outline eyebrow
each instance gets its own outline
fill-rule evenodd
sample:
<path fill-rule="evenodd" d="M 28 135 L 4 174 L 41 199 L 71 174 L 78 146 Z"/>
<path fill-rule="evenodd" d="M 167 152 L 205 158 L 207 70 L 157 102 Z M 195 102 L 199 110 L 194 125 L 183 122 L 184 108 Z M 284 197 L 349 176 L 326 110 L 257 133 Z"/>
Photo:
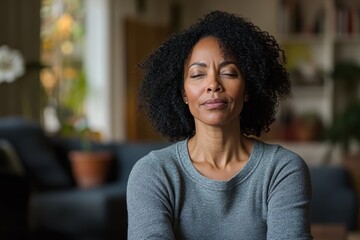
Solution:
<path fill-rule="evenodd" d="M 235 62 L 233 61 L 225 61 L 221 63 L 220 63 L 219 67 L 221 68 L 227 65 L 233 64 L 233 65 L 237 66 Z"/>
<path fill-rule="evenodd" d="M 221 62 L 219 66 L 221 68 L 225 66 L 230 64 L 234 64 L 236 67 L 236 63 L 233 61 L 223 61 L 225 62 Z M 192 63 L 189 67 L 190 68 L 193 66 L 207 67 L 207 64 L 200 62 L 194 62 L 196 63 Z"/>
<path fill-rule="evenodd" d="M 207 67 L 208 66 L 204 63 L 198 62 L 196 62 L 192 64 L 188 67 L 191 68 L 193 66 Z"/>

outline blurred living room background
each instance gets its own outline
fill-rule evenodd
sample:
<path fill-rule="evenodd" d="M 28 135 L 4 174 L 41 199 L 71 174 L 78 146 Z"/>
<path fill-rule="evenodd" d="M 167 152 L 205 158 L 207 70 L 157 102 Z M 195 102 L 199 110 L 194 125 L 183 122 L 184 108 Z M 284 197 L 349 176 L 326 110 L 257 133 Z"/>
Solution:
<path fill-rule="evenodd" d="M 292 97 L 280 105 L 276 121 L 271 126 L 271 131 L 261 137 L 264 141 L 281 144 L 300 154 L 308 164 L 313 182 L 312 229 L 315 239 L 360 239 L 360 16 L 360 0 L 192 0 L 0 0 L 0 186 L 2 194 L 0 202 L 0 239 L 126 239 L 126 212 L 125 197 L 127 177 L 134 163 L 149 151 L 171 144 L 159 134 L 155 133 L 143 114 L 138 111 L 136 97 L 142 74 L 138 63 L 171 34 L 182 30 L 211 10 L 222 10 L 242 15 L 275 37 L 286 54 L 286 64 L 292 83 Z M 96 180 L 89 179 L 95 169 L 82 180 L 76 175 L 86 170 L 78 170 L 79 162 L 72 157 L 75 150 L 83 152 L 106 152 L 107 158 L 98 161 L 90 160 L 92 166 L 104 174 Z"/>

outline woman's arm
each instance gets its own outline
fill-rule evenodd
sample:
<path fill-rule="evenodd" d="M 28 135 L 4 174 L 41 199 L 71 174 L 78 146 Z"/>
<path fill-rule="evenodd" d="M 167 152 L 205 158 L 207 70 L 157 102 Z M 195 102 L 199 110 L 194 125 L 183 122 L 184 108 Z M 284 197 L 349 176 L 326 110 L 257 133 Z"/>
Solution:
<path fill-rule="evenodd" d="M 267 239 L 282 240 L 280 239 L 305 240 L 312 239 L 310 227 L 310 211 L 311 189 L 311 183 L 309 171 L 307 166 L 303 160 L 299 156 L 291 154 L 293 159 L 292 159 L 282 166 L 279 166 L 273 175 L 272 181 L 269 189 L 268 202 L 268 215 L 267 222 L 268 228 Z"/>
<path fill-rule="evenodd" d="M 165 177 L 162 177 L 161 170 L 153 168 L 146 160 L 142 159 L 133 168 L 129 178 L 127 190 L 128 225 L 128 240 L 153 239 L 171 240 L 175 239 L 172 226 L 173 218 L 172 209 L 169 194 L 169 189 L 166 188 Z"/>

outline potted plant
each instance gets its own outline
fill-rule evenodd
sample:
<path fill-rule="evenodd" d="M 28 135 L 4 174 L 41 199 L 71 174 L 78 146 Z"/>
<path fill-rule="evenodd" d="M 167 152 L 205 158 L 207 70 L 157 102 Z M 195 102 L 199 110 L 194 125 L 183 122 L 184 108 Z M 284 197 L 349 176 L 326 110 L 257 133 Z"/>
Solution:
<path fill-rule="evenodd" d="M 67 90 L 67 94 L 63 97 L 59 115 L 62 123 L 60 135 L 63 137 L 74 138 L 78 139 L 80 143 L 79 149 L 71 151 L 68 156 L 71 163 L 74 178 L 78 186 L 82 188 L 89 188 L 99 186 L 107 180 L 108 173 L 112 158 L 112 152 L 105 150 L 99 150 L 94 147 L 95 143 L 101 140 L 100 134 L 89 127 L 84 107 L 88 89 L 86 78 L 84 72 L 80 71 L 74 79 L 70 82 Z"/>
<path fill-rule="evenodd" d="M 344 61 L 335 65 L 335 67 L 332 76 L 335 81 L 336 89 L 341 89 L 343 94 L 342 98 L 343 102 L 343 111 L 339 111 L 340 113 L 334 119 L 332 125 L 327 128 L 324 138 L 331 142 L 331 152 L 335 145 L 339 146 L 341 154 L 343 166 L 348 170 L 351 175 L 355 187 L 358 193 L 360 193 L 360 100 L 358 96 L 360 75 L 360 66 L 356 63 L 352 61 Z"/>
<path fill-rule="evenodd" d="M 341 115 L 337 116 L 334 121 L 332 125 L 328 128 L 326 136 L 329 141 L 334 144 L 339 144 L 341 149 L 342 153 L 343 154 L 347 155 L 351 153 L 350 149 L 351 143 L 356 142 L 360 143 L 360 101 L 357 101 L 350 104 Z"/>
<path fill-rule="evenodd" d="M 99 186 L 105 182 L 109 174 L 109 170 L 113 157 L 111 152 L 107 150 L 99 149 L 101 150 L 95 148 L 94 145 L 100 141 L 99 134 L 93 131 L 85 124 L 83 128 L 74 130 L 77 134 L 76 138 L 80 140 L 81 145 L 79 149 L 75 150 L 69 152 L 69 159 L 71 162 L 72 170 L 74 178 L 78 186 L 85 189 Z M 68 128 L 75 128 L 72 126 Z"/>
<path fill-rule="evenodd" d="M 360 76 L 360 66 L 356 62 L 349 60 L 345 60 L 336 64 L 331 76 L 334 80 L 336 89 L 339 96 L 338 100 L 342 100 L 343 104 L 337 108 L 345 110 L 338 110 L 339 114 L 335 117 L 333 122 L 326 132 L 325 138 L 329 140 L 334 144 L 339 144 L 343 155 L 348 155 L 350 152 L 350 146 L 353 141 L 360 142 L 360 99 L 358 99 L 358 91 Z"/>
<path fill-rule="evenodd" d="M 344 60 L 335 64 L 334 68 L 330 76 L 334 80 L 335 84 L 335 89 L 337 89 L 337 94 L 336 103 L 340 103 L 341 105 L 335 107 L 339 109 L 344 109 L 355 101 L 359 100 L 358 97 L 358 90 L 360 78 L 360 67 L 358 63 L 352 60 Z"/>

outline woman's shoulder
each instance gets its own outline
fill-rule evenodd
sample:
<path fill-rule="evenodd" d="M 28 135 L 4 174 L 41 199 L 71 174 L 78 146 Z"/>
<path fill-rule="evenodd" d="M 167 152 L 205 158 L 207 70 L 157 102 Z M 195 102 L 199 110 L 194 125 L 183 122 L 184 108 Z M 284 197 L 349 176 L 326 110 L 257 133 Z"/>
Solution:
<path fill-rule="evenodd" d="M 262 146 L 261 147 L 263 152 L 262 157 L 264 158 L 265 162 L 267 162 L 272 165 L 274 165 L 280 167 L 285 165 L 294 166 L 306 166 L 306 164 L 304 160 L 300 155 L 293 151 L 289 149 L 282 146 L 281 143 L 273 143 L 265 142 L 258 140 L 257 139 L 258 145 Z"/>
<path fill-rule="evenodd" d="M 133 167 L 130 174 L 129 179 L 129 183 L 131 187 L 135 184 L 153 184 L 157 185 L 161 182 L 163 183 L 162 187 L 177 183 L 179 178 L 183 173 L 182 169 L 179 162 L 179 146 L 181 146 L 181 142 L 178 142 L 157 150 L 153 150 L 143 157 L 138 160 Z"/>
<path fill-rule="evenodd" d="M 259 159 L 259 163 L 257 169 L 257 173 L 258 179 L 265 181 L 264 186 L 269 186 L 271 189 L 286 178 L 289 185 L 295 184 L 298 187 L 300 187 L 300 183 L 304 186 L 308 187 L 310 179 L 309 169 L 302 157 L 298 154 L 282 146 L 281 143 L 267 143 L 259 141 L 257 144 L 257 147 L 262 149 L 262 154 Z"/>

